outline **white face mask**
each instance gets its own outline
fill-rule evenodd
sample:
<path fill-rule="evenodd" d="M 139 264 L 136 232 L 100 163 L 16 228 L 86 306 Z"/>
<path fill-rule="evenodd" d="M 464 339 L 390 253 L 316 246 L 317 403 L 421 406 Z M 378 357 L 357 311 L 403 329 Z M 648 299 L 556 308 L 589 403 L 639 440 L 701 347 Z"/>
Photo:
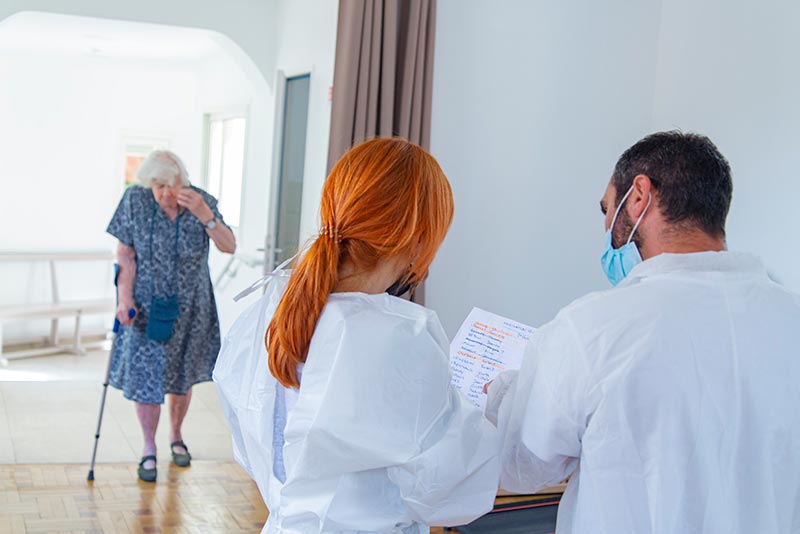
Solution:
<path fill-rule="evenodd" d="M 605 251 L 601 258 L 601 265 L 609 281 L 615 286 L 621 282 L 631 271 L 635 266 L 643 261 L 636 245 L 632 240 L 633 237 L 648 209 L 652 201 L 652 194 L 649 194 L 647 206 L 638 219 L 629 236 L 626 244 L 616 249 L 613 246 L 612 231 L 621 209 L 633 189 L 633 184 L 620 202 L 617 208 L 613 219 L 611 225 L 606 233 L 606 246 Z"/>

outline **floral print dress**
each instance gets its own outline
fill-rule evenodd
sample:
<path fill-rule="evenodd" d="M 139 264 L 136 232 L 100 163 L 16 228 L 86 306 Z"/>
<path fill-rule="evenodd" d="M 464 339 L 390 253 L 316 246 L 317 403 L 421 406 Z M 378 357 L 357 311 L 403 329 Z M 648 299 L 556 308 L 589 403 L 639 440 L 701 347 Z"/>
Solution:
<path fill-rule="evenodd" d="M 158 206 L 151 190 L 132 185 L 124 194 L 106 231 L 136 251 L 136 272 L 133 295 L 137 313 L 131 326 L 121 326 L 112 346 L 109 384 L 123 391 L 125 398 L 141 403 L 162 404 L 166 394 L 185 394 L 194 384 L 210 380 L 220 346 L 220 328 L 208 263 L 210 241 L 203 223 L 187 210 L 183 210 L 174 221 L 170 221 L 164 211 Z M 178 298 L 180 313 L 174 324 L 173 336 L 167 341 L 153 341 L 145 333 L 152 296 L 163 297 L 176 294 Z M 209 206 L 220 224 L 224 224 L 215 197 L 193 186 Z"/>

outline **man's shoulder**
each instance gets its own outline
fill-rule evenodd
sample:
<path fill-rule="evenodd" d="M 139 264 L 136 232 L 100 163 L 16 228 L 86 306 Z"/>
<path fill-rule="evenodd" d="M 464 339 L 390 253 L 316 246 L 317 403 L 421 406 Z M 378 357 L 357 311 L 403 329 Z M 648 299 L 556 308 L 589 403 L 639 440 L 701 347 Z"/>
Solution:
<path fill-rule="evenodd" d="M 561 309 L 550 323 L 567 323 L 583 333 L 593 330 L 601 331 L 606 329 L 609 324 L 615 323 L 624 318 L 631 318 L 633 313 L 646 313 L 650 308 L 647 303 L 663 298 L 663 288 L 658 288 L 651 284 L 635 284 L 635 285 L 615 287 L 604 290 L 598 290 L 587 294 L 575 300 Z"/>
<path fill-rule="evenodd" d="M 614 306 L 620 299 L 622 292 L 627 292 L 625 288 L 610 288 L 603 290 L 597 290 L 589 293 L 576 299 L 561 309 L 557 316 L 569 316 L 579 314 L 597 309 L 606 309 Z"/>

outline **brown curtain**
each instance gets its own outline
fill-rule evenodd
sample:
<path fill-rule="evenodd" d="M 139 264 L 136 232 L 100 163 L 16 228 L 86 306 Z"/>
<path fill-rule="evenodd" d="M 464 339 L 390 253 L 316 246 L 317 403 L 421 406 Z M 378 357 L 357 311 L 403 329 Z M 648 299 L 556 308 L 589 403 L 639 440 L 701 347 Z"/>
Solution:
<path fill-rule="evenodd" d="M 344 152 L 358 142 L 378 136 L 401 136 L 429 150 L 430 134 L 431 100 L 436 0 L 340 0 L 333 89 L 333 98 L 328 163 L 328 171 Z"/>
<path fill-rule="evenodd" d="M 436 0 L 340 0 L 339 8 L 328 163 L 328 173 L 339 158 L 353 145 L 376 136 L 400 136 L 429 150 L 430 146 L 430 124 Z M 410 299 L 424 304 L 424 284 L 420 284 Z"/>

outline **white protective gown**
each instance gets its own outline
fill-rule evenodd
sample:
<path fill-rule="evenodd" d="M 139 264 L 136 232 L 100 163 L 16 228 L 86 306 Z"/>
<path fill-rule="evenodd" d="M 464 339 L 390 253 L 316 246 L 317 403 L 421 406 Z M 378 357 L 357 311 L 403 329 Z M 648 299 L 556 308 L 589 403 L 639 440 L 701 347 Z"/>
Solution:
<path fill-rule="evenodd" d="M 435 313 L 412 303 L 388 295 L 332 294 L 317 324 L 302 373 L 300 391 L 284 389 L 269 373 L 263 337 L 288 279 L 286 273 L 269 285 L 266 294 L 242 314 L 225 337 L 213 377 L 233 435 L 234 456 L 256 482 L 271 514 L 262 532 L 301 534 L 324 533 L 428 533 L 428 525 L 463 524 L 491 510 L 499 475 L 499 436 L 493 425 L 459 393 L 449 387 L 448 341 Z"/>
<path fill-rule="evenodd" d="M 770 280 L 759 259 L 742 253 L 707 253 L 678 255 L 663 254 L 642 263 L 615 289 L 589 295 L 564 309 L 532 338 L 519 373 L 505 373 L 490 389 L 488 415 L 499 410 L 499 427 L 504 436 L 501 487 L 526 493 L 562 480 L 573 473 L 559 510 L 557 533 L 606 534 L 708 534 L 800 533 L 800 298 Z"/>

